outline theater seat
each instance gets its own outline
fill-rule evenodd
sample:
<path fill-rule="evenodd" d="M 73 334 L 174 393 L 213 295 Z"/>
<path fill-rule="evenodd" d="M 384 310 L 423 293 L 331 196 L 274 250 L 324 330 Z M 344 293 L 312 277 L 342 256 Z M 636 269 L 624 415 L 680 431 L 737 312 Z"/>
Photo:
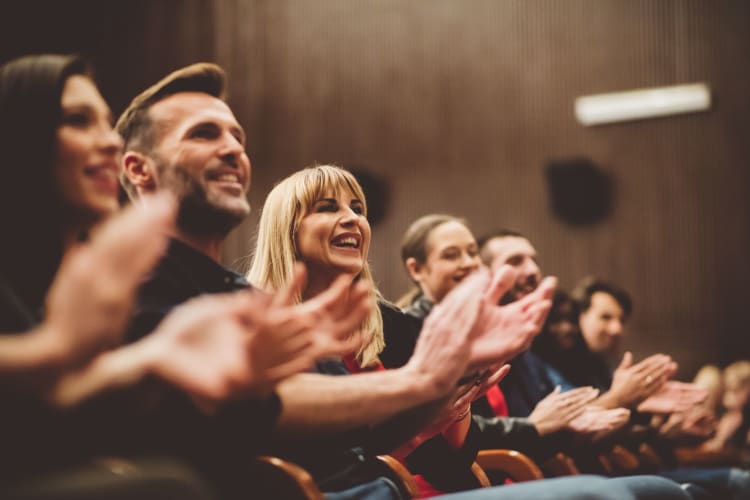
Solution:
<path fill-rule="evenodd" d="M 579 475 L 580 471 L 572 458 L 562 452 L 558 452 L 555 456 L 543 463 L 540 467 L 544 474 L 544 476 L 548 478 L 575 475 Z"/>
<path fill-rule="evenodd" d="M 258 498 L 282 498 L 290 500 L 323 500 L 323 495 L 309 473 L 301 467 L 291 462 L 276 457 L 266 456 L 259 456 L 255 465 L 255 470 L 263 480 L 263 484 L 258 486 L 263 490 L 256 493 Z"/>
<path fill-rule="evenodd" d="M 498 471 L 503 473 L 516 482 L 520 482 L 532 480 L 543 479 L 544 475 L 538 466 L 527 456 L 515 450 L 496 449 L 494 450 L 483 450 L 479 452 L 476 459 L 476 463 L 485 471 Z"/>

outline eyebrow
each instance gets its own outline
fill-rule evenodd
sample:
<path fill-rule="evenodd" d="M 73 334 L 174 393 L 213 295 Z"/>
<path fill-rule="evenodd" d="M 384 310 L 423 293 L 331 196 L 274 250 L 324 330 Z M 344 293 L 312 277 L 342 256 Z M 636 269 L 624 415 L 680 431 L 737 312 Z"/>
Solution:
<path fill-rule="evenodd" d="M 324 202 L 329 203 L 338 203 L 338 200 L 335 198 L 322 198 L 315 201 L 315 204 Z M 353 204 L 362 204 L 361 200 L 355 198 L 351 200 L 352 205 Z"/>
<path fill-rule="evenodd" d="M 89 113 L 98 114 L 97 108 L 88 103 L 84 102 L 75 102 L 67 104 L 61 103 L 61 109 L 63 113 L 87 112 Z M 105 116 L 110 123 L 110 124 L 114 124 L 114 118 L 111 111 L 107 106 Z"/>
<path fill-rule="evenodd" d="M 217 121 L 211 120 L 204 120 L 206 121 L 201 121 L 192 125 L 187 129 L 186 133 L 193 131 L 202 127 L 213 127 L 219 129 L 222 127 Z M 246 134 L 244 130 L 241 125 L 237 124 L 233 124 L 228 128 L 232 134 L 236 134 L 239 138 L 240 142 L 244 145 L 246 144 Z M 178 119 L 173 120 L 167 120 L 167 124 L 170 121 L 179 123 Z"/>

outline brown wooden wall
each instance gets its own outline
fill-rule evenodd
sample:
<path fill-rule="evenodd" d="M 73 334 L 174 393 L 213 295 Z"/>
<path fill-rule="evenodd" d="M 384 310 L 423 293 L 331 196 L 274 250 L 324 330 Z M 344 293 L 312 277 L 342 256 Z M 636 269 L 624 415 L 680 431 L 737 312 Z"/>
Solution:
<path fill-rule="evenodd" d="M 750 174 L 750 4 L 744 1 L 662 0 L 327 0 L 315 2 L 296 0 L 157 1 L 125 2 L 108 21 L 111 28 L 74 42 L 94 53 L 106 92 L 116 110 L 136 91 L 178 65 L 211 58 L 225 66 L 230 74 L 232 104 L 247 130 L 254 170 L 251 199 L 256 214 L 232 236 L 226 251 L 229 262 L 248 255 L 258 211 L 275 180 L 314 161 L 366 165 L 389 180 L 392 192 L 388 216 L 375 230 L 371 261 L 384 295 L 394 299 L 409 286 L 397 256 L 400 236 L 411 221 L 428 212 L 446 212 L 467 217 L 478 234 L 497 227 L 511 227 L 526 233 L 538 249 L 544 271 L 558 275 L 566 288 L 590 272 L 610 278 L 632 291 L 636 302 L 627 345 L 640 354 L 662 349 L 675 355 L 687 373 L 704 361 L 725 362 L 749 354 L 744 317 L 750 280 L 749 188 Z M 579 126 L 573 116 L 573 98 L 585 94 L 703 81 L 712 88 L 715 105 L 708 113 L 589 128 Z M 586 156 L 611 175 L 616 186 L 612 216 L 597 226 L 574 227 L 557 220 L 550 212 L 543 167 L 550 159 Z"/>

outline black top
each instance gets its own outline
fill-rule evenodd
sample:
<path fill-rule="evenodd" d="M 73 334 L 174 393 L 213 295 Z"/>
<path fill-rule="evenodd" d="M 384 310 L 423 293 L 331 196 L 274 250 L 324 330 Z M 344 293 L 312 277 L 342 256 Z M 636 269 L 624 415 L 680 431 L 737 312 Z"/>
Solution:
<path fill-rule="evenodd" d="M 165 256 L 140 289 L 136 311 L 128 331 L 129 340 L 136 340 L 150 333 L 172 308 L 192 298 L 205 294 L 224 293 L 251 288 L 244 277 L 224 267 L 206 255 L 177 240 L 171 240 Z"/>
<path fill-rule="evenodd" d="M 605 359 L 589 350 L 583 338 L 580 334 L 576 337 L 574 344 L 570 349 L 565 350 L 561 349 L 551 334 L 543 330 L 534 342 L 532 349 L 537 356 L 554 368 L 567 380 L 575 386 L 585 386 L 589 385 L 599 389 L 603 392 L 607 391 L 611 385 L 612 379 L 612 372 Z"/>
<path fill-rule="evenodd" d="M 377 434 L 366 428 L 355 429 L 351 431 L 322 437 L 315 435 L 308 438 L 298 436 L 288 439 L 273 434 L 271 430 L 280 408 L 279 398 L 275 394 L 268 402 L 258 402 L 257 414 L 227 433 L 234 433 L 256 441 L 247 447 L 245 457 L 260 452 L 289 459 L 308 470 L 323 491 L 339 491 L 391 473 L 375 458 L 375 454 L 384 451 L 377 449 Z M 204 254 L 174 239 L 170 244 L 167 254 L 140 291 L 137 310 L 128 333 L 129 339 L 133 340 L 148 334 L 173 307 L 193 297 L 208 293 L 223 293 L 250 288 L 244 277 L 222 266 Z M 316 364 L 316 372 L 333 376 L 350 374 L 342 361 L 331 360 Z M 247 464 L 246 459 L 234 463 Z M 223 459 L 217 463 L 225 464 Z"/>
<path fill-rule="evenodd" d="M 130 456 L 152 454 L 180 456 L 195 464 L 230 488 L 232 471 L 241 467 L 243 474 L 250 458 L 261 448 L 280 411 L 279 399 L 275 396 L 263 401 L 248 399 L 227 404 L 217 413 L 209 416 L 198 410 L 189 397 L 157 380 L 148 380 L 136 387 L 100 394 L 74 409 L 63 411 L 49 407 L 32 394 L 25 394 L 6 386 L 0 394 L 3 409 L 0 413 L 0 481 L 84 461 L 94 456 L 107 455 Z M 152 290 L 176 290 L 181 286 L 173 270 L 184 264 L 199 269 L 198 274 L 187 273 L 184 279 L 194 290 L 199 286 L 212 287 L 214 282 L 207 279 L 211 265 L 223 271 L 212 276 L 227 285 L 236 286 L 234 279 L 224 282 L 225 277 L 239 278 L 209 259 L 174 241 L 169 252 L 143 289 Z M 33 326 L 39 319 L 4 280 L 0 278 L 0 332 L 24 332 Z M 179 298 L 165 294 L 143 304 L 157 307 L 143 307 L 144 316 L 137 315 L 134 324 L 157 324 L 173 305 L 187 298 L 184 294 Z M 138 336 L 148 334 L 152 329 L 145 327 Z"/>

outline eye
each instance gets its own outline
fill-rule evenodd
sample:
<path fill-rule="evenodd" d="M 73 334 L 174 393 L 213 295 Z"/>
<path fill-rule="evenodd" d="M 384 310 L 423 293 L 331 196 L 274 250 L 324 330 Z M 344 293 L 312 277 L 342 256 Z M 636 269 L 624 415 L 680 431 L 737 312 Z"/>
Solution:
<path fill-rule="evenodd" d="M 364 206 L 359 203 L 352 203 L 351 208 L 354 213 L 358 215 L 363 215 L 364 213 Z"/>
<path fill-rule="evenodd" d="M 455 260 L 459 258 L 460 256 L 460 251 L 457 249 L 448 249 L 442 253 L 442 258 L 446 260 Z"/>
<path fill-rule="evenodd" d="M 316 212 L 320 213 L 325 212 L 336 212 L 338 209 L 338 205 L 332 202 L 325 202 L 319 204 L 316 210 Z"/>
<path fill-rule="evenodd" d="M 213 139 L 217 137 L 219 133 L 218 128 L 212 125 L 206 124 L 208 125 L 202 125 L 195 128 L 190 132 L 189 137 L 197 139 Z"/>
<path fill-rule="evenodd" d="M 91 122 L 91 118 L 89 114 L 85 112 L 70 112 L 64 114 L 62 118 L 62 124 L 80 128 L 88 126 Z"/>
<path fill-rule="evenodd" d="M 514 267 L 520 266 L 523 260 L 523 256 L 518 255 L 514 255 L 508 259 L 506 263 Z"/>
<path fill-rule="evenodd" d="M 477 257 L 479 254 L 478 250 L 476 247 L 472 246 L 467 250 L 467 254 L 472 258 Z"/>
<path fill-rule="evenodd" d="M 241 145 L 245 146 L 246 142 L 246 138 L 244 133 L 242 130 L 238 129 L 233 129 L 232 134 L 235 138 Z"/>

